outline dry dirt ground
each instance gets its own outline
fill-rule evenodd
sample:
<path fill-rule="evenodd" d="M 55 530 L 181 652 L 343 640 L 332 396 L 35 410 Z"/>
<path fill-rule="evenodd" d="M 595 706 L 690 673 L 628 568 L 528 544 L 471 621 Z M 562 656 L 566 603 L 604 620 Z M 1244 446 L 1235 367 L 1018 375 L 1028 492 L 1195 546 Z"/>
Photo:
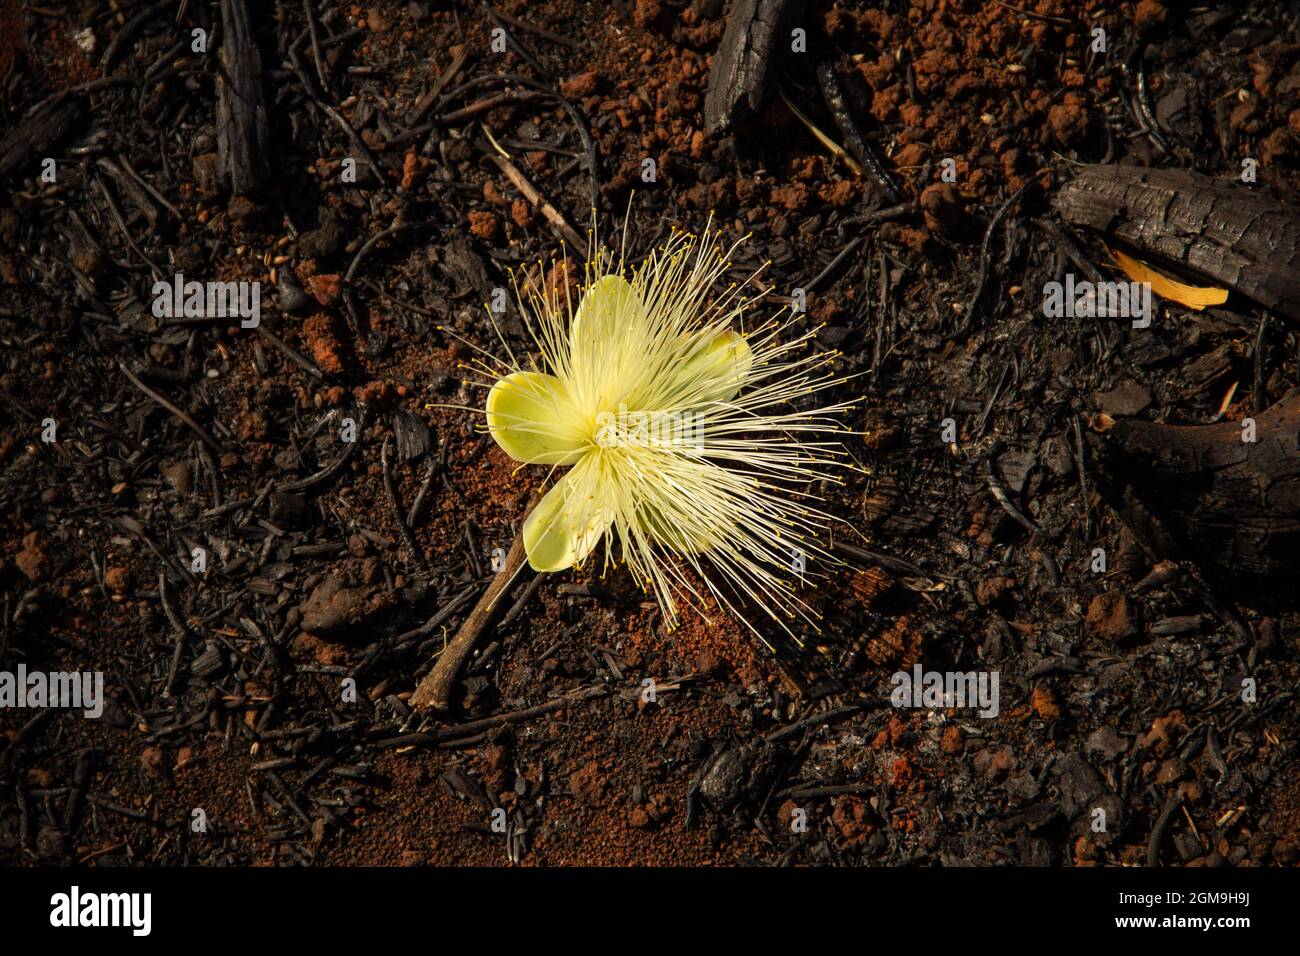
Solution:
<path fill-rule="evenodd" d="M 1106 161 L 1189 168 L 1230 178 L 1252 157 L 1263 189 L 1300 186 L 1300 25 L 1288 2 L 1203 6 L 1055 0 L 810 3 L 800 16 L 808 49 L 781 57 L 759 115 L 727 136 L 706 133 L 702 102 L 727 13 L 724 0 L 468 4 L 310 2 L 253 3 L 268 122 L 268 183 L 252 196 L 231 196 L 219 160 L 220 8 L 215 2 L 0 3 L 0 134 L 12 133 L 37 103 L 78 104 L 71 125 L 40 154 L 18 154 L 0 199 L 0 669 L 102 671 L 108 700 L 102 717 L 0 708 L 0 862 L 126 864 L 746 864 L 1293 865 L 1297 857 L 1297 621 L 1292 582 L 1250 594 L 1191 564 L 1153 553 L 1115 517 L 1085 439 L 1099 409 L 1175 423 L 1241 419 L 1300 384 L 1296 328 L 1243 302 L 1197 313 L 1167 302 L 1149 331 L 1111 320 L 1043 318 L 1041 287 L 1070 268 L 1049 201 L 1080 165 Z M 766 648 L 724 612 L 671 632 L 626 581 L 568 572 L 519 588 L 465 670 L 452 714 L 424 721 L 406 702 L 512 538 L 543 470 L 516 470 L 470 413 L 442 407 L 482 400 L 458 378 L 470 343 L 496 348 L 482 308 L 513 267 L 560 251 L 547 219 L 492 160 L 485 127 L 569 222 L 617 235 L 640 257 L 674 226 L 698 230 L 710 215 L 728 238 L 749 234 L 736 274 L 765 261 L 773 308 L 803 287 L 818 349 L 840 349 L 861 472 L 822 492 L 856 553 L 807 594 L 825 627 Z M 153 273 L 263 282 L 262 327 L 155 319 L 150 309 Z M 842 77 L 853 115 L 910 207 L 882 218 L 879 187 L 828 152 L 779 96 L 839 140 L 813 71 L 824 60 Z M 998 672 L 1000 713 L 890 707 L 890 675 L 919 663 L 928 670 Z M 1084 256 L 1110 272 L 1101 243 L 1077 234 Z M 506 343 L 526 351 L 517 315 L 506 311 Z M 213 52 L 191 53 L 192 28 L 208 30 Z M 339 442 L 343 418 L 361 423 L 356 443 Z M 43 157 L 56 159 L 57 181 L 41 181 Z M 197 547 L 211 555 L 205 573 L 190 570 Z M 380 456 L 389 441 L 391 492 Z"/>

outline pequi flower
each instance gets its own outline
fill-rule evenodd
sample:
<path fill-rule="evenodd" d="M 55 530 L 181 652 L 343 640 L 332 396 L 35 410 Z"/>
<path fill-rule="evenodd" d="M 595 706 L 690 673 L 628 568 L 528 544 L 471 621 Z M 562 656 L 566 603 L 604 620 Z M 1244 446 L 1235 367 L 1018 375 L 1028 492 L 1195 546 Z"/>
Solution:
<path fill-rule="evenodd" d="M 746 332 L 734 327 L 754 300 L 743 297 L 755 276 L 714 293 L 736 247 L 725 251 L 708 228 L 700 238 L 678 231 L 639 268 L 627 269 L 600 248 L 586 267 L 584 290 L 575 312 L 566 286 L 557 291 L 527 277 L 522 312 L 540 357 L 532 364 L 476 361 L 475 368 L 493 380 L 486 401 L 487 429 L 505 452 L 524 465 L 548 465 L 555 483 L 526 518 L 522 532 L 529 564 L 538 571 L 557 571 L 584 564 L 603 542 L 603 568 L 625 564 L 640 587 L 654 593 L 670 627 L 677 623 L 679 598 L 699 608 L 704 602 L 694 583 L 702 579 L 717 601 L 748 623 L 745 605 L 759 608 L 785 628 L 796 615 L 812 620 L 796 589 L 808 556 L 828 554 L 817 544 L 830 518 L 815 507 L 810 482 L 833 477 L 845 453 L 835 437 L 845 434 L 833 415 L 853 404 L 848 401 L 808 412 L 796 406 L 810 395 L 843 381 L 825 368 L 838 353 L 799 356 L 815 329 L 781 340 L 797 317 L 768 319 Z"/>

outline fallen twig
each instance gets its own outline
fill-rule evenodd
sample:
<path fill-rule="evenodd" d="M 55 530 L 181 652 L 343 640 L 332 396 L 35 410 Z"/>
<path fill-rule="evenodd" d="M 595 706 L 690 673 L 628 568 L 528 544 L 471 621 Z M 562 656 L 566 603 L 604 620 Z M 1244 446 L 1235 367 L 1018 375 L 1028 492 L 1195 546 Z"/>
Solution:
<path fill-rule="evenodd" d="M 586 245 L 560 212 L 527 179 L 511 160 L 506 152 L 496 141 L 485 125 L 483 129 L 495 152 L 489 154 L 489 157 L 525 197 L 537 208 L 564 240 L 572 246 L 576 254 L 585 260 Z"/>
<path fill-rule="evenodd" d="M 608 695 L 608 690 L 600 685 L 581 689 L 539 705 L 503 713 L 434 731 L 430 733 L 413 733 L 378 741 L 373 745 L 381 750 L 397 747 L 437 744 L 452 740 L 458 740 L 504 724 L 519 722 L 559 710 L 571 704 Z"/>
<path fill-rule="evenodd" d="M 1035 182 L 1031 180 L 1020 187 L 1017 191 L 1007 198 L 990 220 L 981 244 L 980 267 L 976 286 L 966 307 L 961 326 L 955 334 L 963 334 L 969 327 L 974 315 L 975 310 L 982 295 L 988 278 L 991 239 L 996 229 L 1000 225 L 1008 210 L 1026 191 Z"/>
<path fill-rule="evenodd" d="M 223 453 L 222 447 L 188 414 L 146 385 L 120 361 L 119 368 L 128 379 L 135 386 L 147 396 L 190 428 L 210 449 L 219 454 Z"/>
<path fill-rule="evenodd" d="M 818 64 L 816 74 L 826 103 L 844 139 L 846 146 L 870 174 L 885 199 L 892 204 L 901 201 L 901 195 L 891 176 L 871 145 L 865 139 L 855 121 L 848 105 L 847 99 L 830 61 L 826 60 Z"/>
<path fill-rule="evenodd" d="M 418 562 L 427 578 L 430 569 L 428 561 L 408 525 L 397 497 L 397 492 L 389 461 L 389 440 L 386 436 L 381 447 L 381 462 L 384 484 L 393 517 L 398 527 L 399 532 L 413 559 Z"/>
<path fill-rule="evenodd" d="M 501 600 L 525 564 L 526 552 L 521 530 L 507 555 L 504 566 L 489 585 L 452 640 L 440 654 L 434 667 L 416 689 L 410 700 L 410 705 L 420 710 L 444 711 L 449 708 L 452 689 L 465 661 L 490 622 Z"/>

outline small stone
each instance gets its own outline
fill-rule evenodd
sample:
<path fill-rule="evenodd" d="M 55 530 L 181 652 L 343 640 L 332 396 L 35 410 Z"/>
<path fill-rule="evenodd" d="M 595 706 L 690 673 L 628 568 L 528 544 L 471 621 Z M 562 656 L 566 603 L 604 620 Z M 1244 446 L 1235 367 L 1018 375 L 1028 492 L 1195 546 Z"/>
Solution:
<path fill-rule="evenodd" d="M 844 796 L 836 799 L 831 819 L 836 828 L 850 845 L 856 845 L 864 841 L 875 829 L 871 821 L 869 808 L 861 798 L 854 796 Z"/>
<path fill-rule="evenodd" d="M 499 222 L 495 214 L 487 211 L 470 211 L 469 216 L 470 231 L 477 237 L 484 240 L 490 240 L 496 237 L 499 227 Z"/>
<path fill-rule="evenodd" d="M 201 198 L 210 200 L 219 196 L 223 189 L 220 167 L 220 157 L 215 151 L 195 156 L 192 162 L 192 174 Z"/>
<path fill-rule="evenodd" d="M 1032 693 L 1032 708 L 1037 715 L 1046 720 L 1058 720 L 1061 715 L 1061 709 L 1050 689 L 1046 687 L 1035 687 Z"/>
<path fill-rule="evenodd" d="M 988 606 L 998 602 L 1010 592 L 1016 585 L 1016 579 L 1006 576 L 992 576 L 978 582 L 975 591 L 977 601 L 982 606 Z"/>
<path fill-rule="evenodd" d="M 97 48 L 97 41 L 93 28 L 87 27 L 72 34 L 74 42 L 80 51 L 88 55 L 93 55 Z"/>
<path fill-rule="evenodd" d="M 103 278 L 107 270 L 108 261 L 102 250 L 95 243 L 78 240 L 74 240 L 71 257 L 74 265 L 96 283 Z"/>
<path fill-rule="evenodd" d="M 963 740 L 962 733 L 957 724 L 949 724 L 945 729 L 941 738 L 940 747 L 943 752 L 949 754 L 957 754 L 961 752 L 963 747 Z"/>
<path fill-rule="evenodd" d="M 1043 444 L 1041 454 L 1041 460 L 1054 476 L 1063 480 L 1070 478 L 1073 474 L 1075 465 L 1074 454 L 1065 438 L 1061 436 L 1050 436 Z"/>
<path fill-rule="evenodd" d="M 413 148 L 405 154 L 403 162 L 403 171 L 400 183 L 400 188 L 405 191 L 409 191 L 415 184 L 417 175 L 419 170 L 419 164 L 417 154 Z"/>
<path fill-rule="evenodd" d="M 715 806 L 728 807 L 734 804 L 739 797 L 746 774 L 746 768 L 743 752 L 738 748 L 732 747 L 718 755 L 701 780 L 700 793 Z"/>
<path fill-rule="evenodd" d="M 777 811 L 777 820 L 782 827 L 788 829 L 791 827 L 795 812 L 800 809 L 797 803 L 792 800 L 786 799 L 780 806 Z"/>
<path fill-rule="evenodd" d="M 529 203 L 522 199 L 517 199 L 512 203 L 511 212 L 511 217 L 515 224 L 521 228 L 526 229 L 531 227 L 534 221 L 533 210 Z"/>
<path fill-rule="evenodd" d="M 165 756 L 162 748 L 156 745 L 151 745 L 143 750 L 140 757 L 141 765 L 153 775 L 160 777 L 166 777 Z"/>
<path fill-rule="evenodd" d="M 1188 863 L 1204 854 L 1204 849 L 1195 835 L 1189 832 L 1184 832 L 1174 835 L 1174 845 L 1180 857 L 1184 863 Z"/>
<path fill-rule="evenodd" d="M 1117 591 L 1112 591 L 1095 596 L 1090 604 L 1085 618 L 1085 629 L 1094 636 L 1102 640 L 1116 642 L 1125 640 L 1134 636 L 1138 632 L 1136 610 L 1125 595 Z"/>
<path fill-rule="evenodd" d="M 1004 779 L 1016 765 L 1016 759 L 1010 747 L 1004 746 L 996 750 L 984 749 L 978 752 L 972 760 L 973 767 L 978 774 L 993 782 L 999 782 Z"/>
<path fill-rule="evenodd" d="M 53 861 L 62 858 L 66 852 L 64 834 L 57 827 L 47 825 L 41 827 L 37 833 L 35 847 L 35 852 L 40 859 Z"/>
<path fill-rule="evenodd" d="M 307 290 L 321 306 L 328 306 L 338 299 L 341 291 L 341 276 L 337 274 L 318 274 L 310 277 L 307 281 Z"/>
<path fill-rule="evenodd" d="M 299 249 L 305 258 L 328 258 L 337 254 L 344 248 L 347 240 L 346 230 L 336 221 L 330 220 L 325 222 L 317 229 L 302 233 L 298 240 Z"/>
<path fill-rule="evenodd" d="M 647 27 L 661 16 L 662 8 L 659 0 L 636 0 L 633 9 L 633 18 L 640 27 Z"/>
<path fill-rule="evenodd" d="M 1086 836 L 1080 836 L 1075 840 L 1074 850 L 1076 860 L 1081 862 L 1093 860 L 1097 855 L 1098 849 Z"/>
<path fill-rule="evenodd" d="M 261 207 L 247 196 L 240 195 L 232 197 L 227 206 L 227 214 L 231 221 L 239 225 L 248 225 L 253 223 L 261 213 Z"/>
<path fill-rule="evenodd" d="M 1130 380 L 1109 391 L 1094 393 L 1094 399 L 1101 410 L 1113 416 L 1122 417 L 1129 417 L 1137 415 L 1150 406 L 1153 400 L 1150 388 Z"/>
<path fill-rule="evenodd" d="M 337 637 L 357 628 L 393 601 L 393 596 L 372 598 L 366 589 L 345 586 L 344 582 L 336 575 L 329 575 L 319 583 L 305 601 L 298 605 L 301 616 L 299 624 L 302 630 L 321 637 Z"/>
<path fill-rule="evenodd" d="M 311 300 L 303 289 L 293 269 L 289 268 L 283 268 L 278 271 L 277 284 L 277 298 L 278 304 L 282 311 L 292 314 L 299 314 L 311 308 Z"/>
<path fill-rule="evenodd" d="M 1122 739 L 1112 725 L 1106 724 L 1094 731 L 1086 738 L 1085 749 L 1091 753 L 1097 753 L 1109 758 L 1113 758 L 1127 749 L 1127 742 Z"/>
<path fill-rule="evenodd" d="M 1087 100 L 1077 92 L 1065 93 L 1062 103 L 1052 107 L 1048 114 L 1048 125 L 1057 142 L 1062 146 L 1070 147 L 1083 141 L 1089 131 L 1089 119 L 1087 109 Z"/>
<path fill-rule="evenodd" d="M 561 91 L 564 96 L 570 98 L 580 98 L 588 96 L 595 92 L 599 83 L 599 78 L 596 72 L 588 71 L 571 77 L 563 82 L 561 86 Z"/>
<path fill-rule="evenodd" d="M 1135 24 L 1140 31 L 1148 31 L 1159 27 L 1164 24 L 1167 12 L 1163 4 L 1154 0 L 1141 0 L 1135 5 L 1133 15 Z"/>
<path fill-rule="evenodd" d="M 921 192 L 920 203 L 926 227 L 932 232 L 947 236 L 953 236 L 960 232 L 965 220 L 965 213 L 960 193 L 955 183 L 932 183 Z"/>
<path fill-rule="evenodd" d="M 303 335 L 307 342 L 313 361 L 319 369 L 327 374 L 339 374 L 344 370 L 343 347 L 336 330 L 334 317 L 326 313 L 319 313 L 307 319 L 303 324 Z"/>
<path fill-rule="evenodd" d="M 187 462 L 167 462 L 161 466 L 160 471 L 167 482 L 180 494 L 186 494 L 190 491 L 192 484 L 191 470 Z"/>
<path fill-rule="evenodd" d="M 1036 463 L 1036 457 L 1031 451 L 1022 448 L 1011 449 L 997 458 L 996 464 L 998 473 L 1011 492 L 1018 494 L 1022 492 L 1026 484 L 1028 476 Z"/>
<path fill-rule="evenodd" d="M 25 536 L 22 541 L 23 549 L 17 553 L 14 560 L 17 567 L 34 583 L 39 583 L 45 580 L 50 570 L 50 562 L 41 537 L 37 532 L 33 531 Z"/>

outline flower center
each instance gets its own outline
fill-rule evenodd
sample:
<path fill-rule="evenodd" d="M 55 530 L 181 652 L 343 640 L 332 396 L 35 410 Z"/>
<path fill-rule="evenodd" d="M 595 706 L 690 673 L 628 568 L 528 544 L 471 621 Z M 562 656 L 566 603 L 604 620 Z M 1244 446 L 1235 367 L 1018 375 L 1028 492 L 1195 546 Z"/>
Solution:
<path fill-rule="evenodd" d="M 693 412 L 629 411 L 625 405 L 620 405 L 617 412 L 603 411 L 597 414 L 592 442 L 601 449 L 628 448 L 640 448 L 679 449 L 700 447 L 703 436 L 697 414 Z"/>
<path fill-rule="evenodd" d="M 606 449 L 618 447 L 621 443 L 619 437 L 616 417 L 613 412 L 603 411 L 597 415 L 593 440 L 598 447 Z"/>

